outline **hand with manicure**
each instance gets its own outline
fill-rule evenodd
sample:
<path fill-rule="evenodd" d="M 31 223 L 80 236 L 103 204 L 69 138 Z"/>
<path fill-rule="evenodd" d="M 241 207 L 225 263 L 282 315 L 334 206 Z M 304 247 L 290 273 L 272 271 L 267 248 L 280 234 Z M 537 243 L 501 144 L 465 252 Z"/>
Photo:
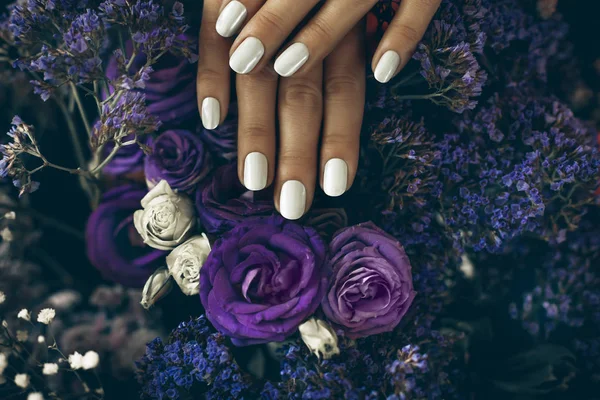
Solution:
<path fill-rule="evenodd" d="M 249 190 L 261 190 L 275 182 L 275 206 L 286 219 L 299 219 L 308 210 L 314 195 L 318 169 L 321 187 L 328 196 L 340 196 L 352 185 L 358 165 L 359 140 L 364 108 L 366 79 L 365 66 L 364 17 L 379 0 L 204 0 L 202 23 L 200 33 L 197 87 L 199 107 L 203 124 L 207 129 L 215 129 L 226 118 L 230 97 L 230 68 L 236 72 L 236 90 L 238 105 L 238 174 L 241 181 Z M 372 67 L 376 81 L 387 83 L 405 66 L 442 0 L 402 0 L 395 16 L 373 57 Z"/>

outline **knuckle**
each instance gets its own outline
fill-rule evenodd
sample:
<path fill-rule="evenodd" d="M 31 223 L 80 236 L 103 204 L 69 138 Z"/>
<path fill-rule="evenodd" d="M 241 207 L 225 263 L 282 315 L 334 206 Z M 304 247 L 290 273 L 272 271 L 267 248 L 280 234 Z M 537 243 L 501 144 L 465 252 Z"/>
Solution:
<path fill-rule="evenodd" d="M 361 80 L 357 74 L 341 72 L 342 73 L 334 73 L 328 76 L 325 83 L 325 92 L 327 97 L 341 97 L 345 98 L 349 97 L 354 98 L 362 92 L 362 84 Z"/>
<path fill-rule="evenodd" d="M 273 138 L 273 131 L 265 124 L 254 122 L 240 125 L 239 130 L 240 139 L 245 140 L 249 142 L 256 142 L 260 143 L 264 142 Z"/>
<path fill-rule="evenodd" d="M 357 133 L 356 135 L 351 132 L 345 132 L 343 133 L 338 131 L 332 132 L 327 132 L 323 137 L 323 141 L 322 145 L 323 149 L 347 149 L 351 148 L 353 149 L 358 148 L 358 137 L 360 133 L 360 123 L 356 129 Z"/>
<path fill-rule="evenodd" d="M 301 152 L 296 149 L 282 150 L 278 156 L 280 165 L 287 167 L 298 167 L 302 168 L 302 171 L 305 171 L 307 167 L 316 165 L 316 151 L 309 151 Z"/>
<path fill-rule="evenodd" d="M 420 41 L 421 35 L 419 31 L 413 27 L 405 24 L 401 24 L 396 27 L 394 33 L 396 38 L 400 39 L 401 42 L 409 43 L 413 46 Z"/>
<path fill-rule="evenodd" d="M 209 67 L 198 66 L 198 70 L 197 79 L 200 85 L 200 82 L 206 82 L 210 83 L 219 82 L 222 80 L 224 75 L 222 71 L 219 71 Z"/>
<path fill-rule="evenodd" d="M 304 81 L 296 81 L 298 82 L 291 83 L 283 89 L 282 100 L 285 106 L 305 108 L 321 107 L 323 99 L 322 90 L 315 85 Z"/>
<path fill-rule="evenodd" d="M 316 18 L 307 28 L 310 30 L 311 34 L 315 36 L 316 40 L 321 41 L 321 40 L 329 42 L 334 36 L 333 29 L 329 23 L 322 18 Z"/>
<path fill-rule="evenodd" d="M 419 4 L 422 10 L 433 9 L 437 9 L 440 3 L 440 0 L 419 0 Z"/>
<path fill-rule="evenodd" d="M 280 15 L 264 7 L 258 14 L 258 19 L 257 24 L 261 27 L 259 28 L 270 36 L 270 37 L 277 36 L 284 38 L 288 36 L 288 34 L 285 29 L 286 24 L 284 18 Z"/>

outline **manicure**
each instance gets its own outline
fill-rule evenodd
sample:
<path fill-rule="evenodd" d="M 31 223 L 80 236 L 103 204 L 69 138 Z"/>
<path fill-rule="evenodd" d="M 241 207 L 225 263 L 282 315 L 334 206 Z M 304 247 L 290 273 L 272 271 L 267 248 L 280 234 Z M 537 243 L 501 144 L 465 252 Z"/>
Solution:
<path fill-rule="evenodd" d="M 252 70 L 258 63 L 264 54 L 264 46 L 260 40 L 254 37 L 248 37 L 241 43 L 232 55 L 230 59 L 229 64 L 232 70 L 239 74 L 246 74 L 252 71 Z"/>
<path fill-rule="evenodd" d="M 247 10 L 245 6 L 238 1 L 234 0 L 229 3 L 222 11 L 219 16 L 216 23 L 216 30 L 219 35 L 226 38 L 235 35 L 243 23 L 247 15 Z"/>
<path fill-rule="evenodd" d="M 397 70 L 400 63 L 400 56 L 394 51 L 390 50 L 383 54 L 375 69 L 374 74 L 375 79 L 381 83 L 386 83 L 390 81 L 395 74 Z"/>
<path fill-rule="evenodd" d="M 220 103 L 216 98 L 208 97 L 203 100 L 202 105 L 201 118 L 204 128 L 211 130 L 215 129 L 218 125 L 220 120 Z"/>
<path fill-rule="evenodd" d="M 246 156 L 244 164 L 244 184 L 247 189 L 253 191 L 258 191 L 263 189 L 267 186 L 268 166 L 268 162 L 266 156 L 258 152 L 252 152 Z"/>
<path fill-rule="evenodd" d="M 348 168 L 346 163 L 343 159 L 336 158 L 331 159 L 325 164 L 323 178 L 323 189 L 326 194 L 331 197 L 336 197 L 341 195 L 347 190 L 347 180 Z"/>
<path fill-rule="evenodd" d="M 309 57 L 309 51 L 307 46 L 299 42 L 293 44 L 284 51 L 276 60 L 274 66 L 275 71 L 281 76 L 288 77 L 292 75 L 300 69 L 305 64 Z"/>
<path fill-rule="evenodd" d="M 285 181 L 281 189 L 280 200 L 280 212 L 283 217 L 289 220 L 298 220 L 304 213 L 306 205 L 306 190 L 304 185 L 299 181 L 295 180 Z"/>

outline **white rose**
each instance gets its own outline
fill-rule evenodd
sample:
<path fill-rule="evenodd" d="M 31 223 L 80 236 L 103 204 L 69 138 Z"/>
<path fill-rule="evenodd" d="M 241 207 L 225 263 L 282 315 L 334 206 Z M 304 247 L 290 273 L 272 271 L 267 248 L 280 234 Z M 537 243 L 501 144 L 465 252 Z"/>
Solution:
<path fill-rule="evenodd" d="M 340 353 L 337 335 L 333 329 L 329 324 L 322 320 L 312 318 L 299 326 L 299 330 L 302 340 L 307 346 L 318 358 L 321 356 L 325 359 L 329 359 L 334 355 Z"/>
<path fill-rule="evenodd" d="M 191 296 L 199 293 L 199 281 L 200 269 L 206 260 L 211 250 L 210 243 L 205 234 L 193 237 L 173 250 L 166 258 L 168 268 L 171 275 L 179 286 L 184 294 Z"/>
<path fill-rule="evenodd" d="M 146 310 L 153 306 L 156 302 L 170 293 L 173 285 L 169 271 L 164 267 L 156 270 L 148 279 L 142 291 L 142 298 L 140 303 Z"/>
<path fill-rule="evenodd" d="M 194 207 L 190 197 L 174 192 L 166 181 L 162 180 L 159 184 L 152 189 L 141 201 L 142 210 L 134 211 L 134 225 L 145 243 L 151 247 L 162 250 L 171 250 L 186 239 L 194 227 L 196 221 Z"/>

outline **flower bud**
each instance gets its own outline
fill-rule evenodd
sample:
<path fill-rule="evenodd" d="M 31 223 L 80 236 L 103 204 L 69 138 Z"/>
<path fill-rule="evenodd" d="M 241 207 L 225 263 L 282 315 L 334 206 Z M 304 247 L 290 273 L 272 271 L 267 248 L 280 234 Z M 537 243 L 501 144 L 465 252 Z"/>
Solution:
<path fill-rule="evenodd" d="M 183 293 L 189 296 L 199 294 L 199 289 L 200 269 L 206 260 L 211 250 L 210 243 L 205 234 L 193 237 L 173 250 L 166 258 L 167 265 L 171 275 L 179 286 Z"/>
<path fill-rule="evenodd" d="M 337 336 L 333 329 L 329 324 L 322 320 L 312 318 L 299 326 L 301 338 L 308 348 L 320 359 L 321 355 L 324 359 L 328 359 L 335 355 L 340 353 Z"/>
<path fill-rule="evenodd" d="M 166 268 L 160 268 L 154 272 L 147 281 L 143 289 L 141 304 L 145 309 L 148 309 L 156 303 L 160 299 L 166 296 L 171 290 L 173 285 L 172 284 L 170 273 Z"/>

